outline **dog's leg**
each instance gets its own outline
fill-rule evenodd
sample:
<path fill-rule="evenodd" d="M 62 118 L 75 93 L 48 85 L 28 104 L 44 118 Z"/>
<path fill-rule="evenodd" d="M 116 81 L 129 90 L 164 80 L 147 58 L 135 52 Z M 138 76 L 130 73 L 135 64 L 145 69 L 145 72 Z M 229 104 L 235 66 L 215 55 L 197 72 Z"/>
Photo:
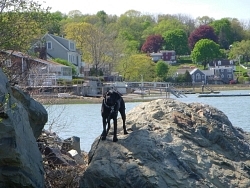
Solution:
<path fill-rule="evenodd" d="M 123 123 L 123 126 L 124 134 L 128 134 L 127 130 L 126 129 L 126 123 L 125 125 L 126 120 L 126 116 L 125 112 L 122 114 L 121 115 Z"/>
<path fill-rule="evenodd" d="M 126 120 L 125 105 L 124 100 L 121 100 L 121 105 L 119 111 L 121 115 L 123 123 L 123 126 L 124 134 L 128 134 L 127 130 L 126 129 L 126 125 L 125 124 Z"/>
<path fill-rule="evenodd" d="M 118 141 L 117 136 L 117 118 L 115 118 L 113 119 L 114 123 L 114 131 L 113 142 L 117 142 Z"/>
<path fill-rule="evenodd" d="M 102 136 L 102 140 L 105 140 L 106 138 L 107 133 L 106 130 L 106 118 L 103 117 L 102 119 L 103 123 L 103 131 L 101 135 Z"/>
<path fill-rule="evenodd" d="M 107 129 L 106 134 L 107 136 L 110 129 L 110 118 L 108 118 L 107 121 L 108 126 Z"/>

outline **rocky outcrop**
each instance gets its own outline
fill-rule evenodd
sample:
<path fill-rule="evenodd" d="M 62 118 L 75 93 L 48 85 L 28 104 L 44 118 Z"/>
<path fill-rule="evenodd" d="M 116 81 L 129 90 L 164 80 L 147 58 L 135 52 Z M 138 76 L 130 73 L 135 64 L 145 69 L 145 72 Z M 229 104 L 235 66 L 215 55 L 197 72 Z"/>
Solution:
<path fill-rule="evenodd" d="M 149 102 L 142 103 L 127 113 L 127 128 L 130 133 L 127 135 L 123 135 L 121 118 L 118 122 L 118 127 L 120 124 L 120 132 L 117 143 L 112 142 L 112 135 L 108 135 L 106 141 L 102 141 L 98 137 L 93 144 L 89 155 L 90 163 L 87 169 L 81 177 L 80 185 L 85 188 L 96 187 L 103 187 L 107 188 L 116 187 L 142 187 L 146 188 L 179 187 L 219 187 L 250 187 L 250 154 L 249 135 L 241 129 L 233 126 L 226 115 L 219 110 L 210 106 L 197 103 L 187 104 L 171 99 L 160 99 Z"/>
<path fill-rule="evenodd" d="M 15 98 L 21 103 L 28 114 L 29 120 L 30 125 L 33 131 L 33 133 L 36 139 L 38 138 L 41 133 L 44 126 L 48 120 L 48 114 L 46 110 L 41 103 L 40 103 L 36 101 L 27 94 L 25 93 L 21 90 L 16 87 L 12 87 L 12 93 Z"/>
<path fill-rule="evenodd" d="M 13 92 L 6 77 L 0 68 L 0 144 L 0 187 L 33 187 L 40 188 L 44 187 L 44 171 L 41 154 L 37 145 L 36 138 L 41 132 L 42 127 L 45 125 L 48 115 L 45 110 L 40 104 L 33 100 L 26 94 L 21 91 L 17 88 L 13 88 Z"/>

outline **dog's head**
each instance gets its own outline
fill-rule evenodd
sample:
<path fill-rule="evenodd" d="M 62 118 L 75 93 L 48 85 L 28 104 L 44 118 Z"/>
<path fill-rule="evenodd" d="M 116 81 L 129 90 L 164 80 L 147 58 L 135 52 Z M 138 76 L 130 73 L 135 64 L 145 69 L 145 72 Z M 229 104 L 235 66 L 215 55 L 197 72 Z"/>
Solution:
<path fill-rule="evenodd" d="M 109 92 L 108 90 L 104 96 L 105 103 L 109 106 L 114 106 L 121 98 L 121 97 L 120 93 L 114 90 L 109 90 Z"/>

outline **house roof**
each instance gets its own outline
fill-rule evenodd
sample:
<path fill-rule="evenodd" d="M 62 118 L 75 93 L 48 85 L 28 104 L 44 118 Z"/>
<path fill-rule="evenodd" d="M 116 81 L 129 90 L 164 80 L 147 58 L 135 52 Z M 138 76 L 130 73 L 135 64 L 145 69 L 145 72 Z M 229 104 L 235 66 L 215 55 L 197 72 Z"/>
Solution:
<path fill-rule="evenodd" d="M 169 53 L 167 52 L 175 53 L 175 51 L 173 50 L 160 50 L 161 53 Z"/>
<path fill-rule="evenodd" d="M 65 50 L 70 51 L 68 43 L 70 40 L 57 36 L 50 34 L 45 34 L 43 38 L 45 38 L 47 36 L 52 39 L 57 43 L 62 46 Z"/>
<path fill-rule="evenodd" d="M 47 34 L 59 43 L 63 45 L 67 50 L 71 51 L 73 51 L 69 49 L 69 41 L 71 41 L 71 40 L 61 37 L 50 34 Z"/>
<path fill-rule="evenodd" d="M 22 58 L 29 59 L 33 60 L 37 62 L 49 65 L 60 66 L 68 67 L 65 65 L 63 65 L 59 63 L 53 61 L 45 60 L 39 58 L 33 57 L 21 52 L 9 50 L 5 51 L 7 54 Z"/>
<path fill-rule="evenodd" d="M 208 70 L 201 70 L 201 72 L 202 72 L 207 76 L 215 75 L 214 74 L 214 70 L 212 69 Z"/>
<path fill-rule="evenodd" d="M 194 69 L 190 71 L 189 71 L 191 75 L 197 71 L 198 70 L 200 69 L 196 68 Z"/>
<path fill-rule="evenodd" d="M 216 66 L 232 66 L 235 64 L 233 60 L 225 59 L 219 59 L 215 60 L 209 63 L 210 68 L 211 67 Z M 220 60 L 220 65 L 218 63 Z"/>

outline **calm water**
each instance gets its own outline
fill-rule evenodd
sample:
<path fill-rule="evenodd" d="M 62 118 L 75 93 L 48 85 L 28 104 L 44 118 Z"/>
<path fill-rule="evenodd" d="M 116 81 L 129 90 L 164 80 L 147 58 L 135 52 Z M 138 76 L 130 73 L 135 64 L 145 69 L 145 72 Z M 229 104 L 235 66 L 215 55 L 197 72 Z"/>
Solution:
<path fill-rule="evenodd" d="M 94 140 L 99 137 L 102 131 L 101 104 L 81 104 L 77 105 L 61 105 L 45 106 L 48 112 L 49 116 L 49 120 L 44 129 L 49 129 L 49 125 L 52 125 L 52 131 L 58 132 L 58 135 L 64 139 L 74 136 L 80 137 L 81 141 L 81 149 L 87 152 L 89 151 Z M 234 126 L 241 127 L 246 131 L 250 132 L 250 118 L 249 114 L 250 106 L 250 96 L 238 97 L 199 97 L 195 94 L 190 94 L 185 98 L 181 98 L 177 99 L 185 103 L 196 102 L 205 103 L 217 108 L 222 111 L 227 115 Z M 250 91 L 248 90 L 242 90 L 238 91 L 223 91 L 219 94 L 248 94 Z M 126 112 L 127 112 L 139 104 L 141 102 L 137 102 L 133 103 L 126 103 Z"/>

